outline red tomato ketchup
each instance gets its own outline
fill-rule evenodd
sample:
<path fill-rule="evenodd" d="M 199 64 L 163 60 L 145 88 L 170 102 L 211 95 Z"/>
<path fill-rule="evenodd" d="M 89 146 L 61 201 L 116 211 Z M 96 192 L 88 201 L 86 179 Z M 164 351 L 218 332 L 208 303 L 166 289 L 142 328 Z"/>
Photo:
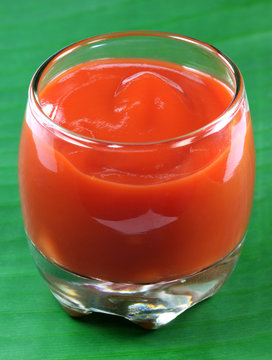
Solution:
<path fill-rule="evenodd" d="M 19 176 L 23 214 L 27 233 L 34 245 L 50 260 L 68 270 L 81 275 L 108 281 L 135 283 L 147 283 L 180 278 L 193 274 L 215 263 L 231 252 L 244 237 L 250 216 L 254 183 L 254 150 L 252 129 L 247 106 L 244 102 L 223 127 L 211 123 L 228 109 L 234 95 L 232 90 L 221 81 L 205 73 L 167 62 L 141 59 L 107 59 L 87 62 L 73 67 L 57 76 L 39 91 L 39 101 L 43 113 L 52 120 L 47 129 L 35 118 L 35 114 L 28 109 L 23 128 L 20 149 L 20 167 Z"/>

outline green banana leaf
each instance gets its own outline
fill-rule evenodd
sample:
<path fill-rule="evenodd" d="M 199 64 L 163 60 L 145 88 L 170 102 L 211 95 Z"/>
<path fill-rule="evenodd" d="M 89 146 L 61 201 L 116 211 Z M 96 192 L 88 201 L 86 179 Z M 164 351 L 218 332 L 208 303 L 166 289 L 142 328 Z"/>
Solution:
<path fill-rule="evenodd" d="M 121 359 L 147 360 L 168 359 L 212 359 L 267 360 L 272 358 L 272 127 L 272 1 L 244 0 L 165 0 L 49 0 L 45 1 L 29 0 L 1 0 L 0 6 L 0 220 L 0 359 L 7 360 Z M 156 331 L 147 331 L 121 318 L 96 314 L 81 320 L 75 320 L 67 316 L 45 286 L 31 259 L 25 238 L 19 200 L 17 173 L 17 155 L 21 127 L 27 96 L 27 88 L 32 75 L 40 63 L 57 50 L 77 40 L 103 33 L 139 29 L 175 32 L 209 42 L 230 56 L 239 67 L 245 80 L 253 121 L 257 159 L 255 199 L 247 237 L 238 266 L 226 284 L 217 295 L 189 310 L 168 325 Z"/>

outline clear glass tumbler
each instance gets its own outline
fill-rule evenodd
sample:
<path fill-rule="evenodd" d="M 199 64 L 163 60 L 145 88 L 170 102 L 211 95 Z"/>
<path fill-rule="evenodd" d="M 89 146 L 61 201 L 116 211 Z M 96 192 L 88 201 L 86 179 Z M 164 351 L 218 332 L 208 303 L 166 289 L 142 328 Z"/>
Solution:
<path fill-rule="evenodd" d="M 34 261 L 53 294 L 68 313 L 75 316 L 99 312 L 121 316 L 146 328 L 157 328 L 168 323 L 191 306 L 213 295 L 219 290 L 231 273 L 238 259 L 247 228 L 251 210 L 254 186 L 255 160 L 252 127 L 243 79 L 237 67 L 230 59 L 215 48 L 202 42 L 178 35 L 155 32 L 125 32 L 98 36 L 73 44 L 50 57 L 39 67 L 30 84 L 28 101 L 22 131 L 19 156 L 19 179 L 21 202 L 25 228 Z M 39 95 L 44 86 L 61 73 L 74 66 L 91 60 L 119 58 L 161 60 L 180 65 L 208 74 L 224 83 L 232 92 L 232 101 L 226 110 L 209 124 L 191 133 L 172 139 L 146 143 L 117 143 L 88 138 L 72 132 L 53 122 L 44 112 L 41 106 Z M 113 173 L 128 175 L 107 178 L 104 174 L 109 170 Z M 156 177 L 152 176 L 155 170 L 160 174 Z"/>

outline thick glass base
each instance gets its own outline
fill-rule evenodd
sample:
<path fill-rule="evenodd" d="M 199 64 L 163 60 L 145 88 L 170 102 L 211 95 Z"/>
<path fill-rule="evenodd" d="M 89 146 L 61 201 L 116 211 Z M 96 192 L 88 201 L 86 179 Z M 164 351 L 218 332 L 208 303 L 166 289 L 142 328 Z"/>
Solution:
<path fill-rule="evenodd" d="M 240 254 L 242 242 L 229 254 L 218 262 L 200 272 L 184 278 L 156 283 L 148 284 L 132 284 L 108 282 L 80 276 L 64 269 L 51 262 L 40 253 L 30 240 L 29 242 L 32 255 L 37 266 L 53 294 L 68 313 L 73 316 L 78 316 L 90 314 L 92 312 L 100 312 L 120 316 L 125 318 L 145 328 L 154 329 L 158 328 L 168 323 L 189 308 L 203 300 L 215 294 L 222 286 L 230 275 L 236 264 Z"/>

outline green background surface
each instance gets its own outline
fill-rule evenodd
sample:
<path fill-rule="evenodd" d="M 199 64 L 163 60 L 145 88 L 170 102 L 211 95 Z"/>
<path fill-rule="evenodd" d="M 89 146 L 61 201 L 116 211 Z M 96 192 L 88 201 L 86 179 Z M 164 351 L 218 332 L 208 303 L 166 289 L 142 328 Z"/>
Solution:
<path fill-rule="evenodd" d="M 134 0 L 64 1 L 60 0 L 36 1 L 2 1 L 0 3 L 0 219 L 0 359 L 40 359 L 44 360 L 87 359 L 272 359 L 272 240 L 271 229 L 272 191 L 272 84 L 272 1 L 229 0 L 217 1 Z M 80 321 L 69 318 L 61 309 L 46 287 L 35 268 L 29 253 L 24 233 L 19 200 L 17 174 L 17 155 L 21 124 L 27 97 L 28 84 L 35 70 L 42 61 L 57 50 L 80 39 L 107 32 L 138 29 L 175 32 L 200 39 L 214 45 L 230 56 L 241 69 L 245 81 L 253 119 L 257 159 L 257 173 L 254 205 L 246 242 L 238 266 L 227 283 L 217 295 L 185 313 L 167 326 L 156 331 L 143 330 L 125 320 L 114 317 L 96 314 Z"/>

